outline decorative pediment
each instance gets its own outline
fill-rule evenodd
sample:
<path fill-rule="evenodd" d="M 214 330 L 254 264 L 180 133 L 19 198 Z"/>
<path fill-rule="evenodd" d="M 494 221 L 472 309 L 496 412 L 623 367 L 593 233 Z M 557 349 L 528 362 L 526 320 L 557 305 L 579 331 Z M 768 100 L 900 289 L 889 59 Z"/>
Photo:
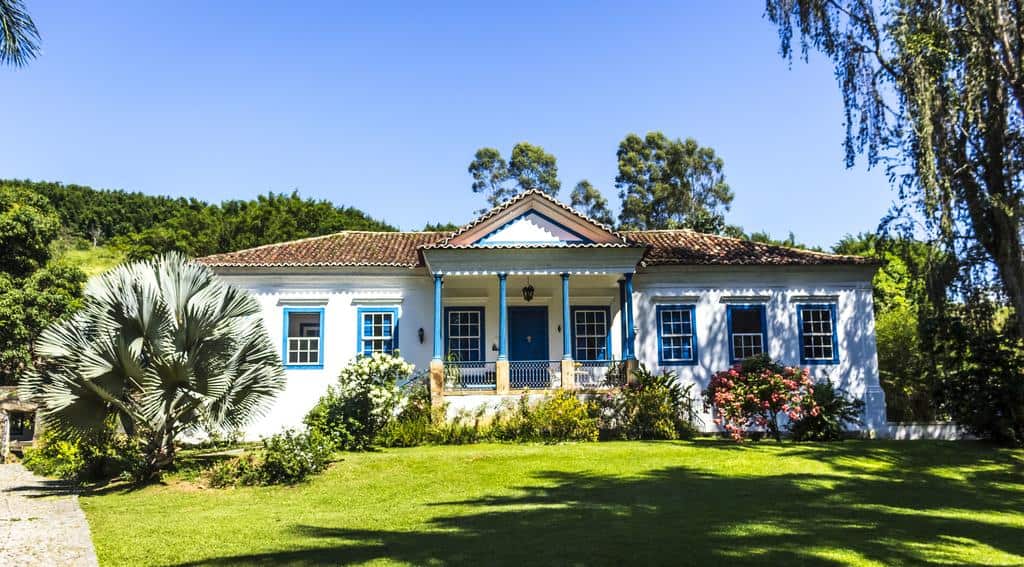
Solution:
<path fill-rule="evenodd" d="M 532 209 L 499 227 L 473 244 L 477 246 L 560 246 L 591 243 L 588 239 L 563 225 Z"/>
<path fill-rule="evenodd" d="M 619 234 L 541 192 L 534 190 L 525 192 L 493 209 L 462 228 L 444 241 L 432 247 L 554 247 L 592 245 L 630 246 L 629 242 Z"/>

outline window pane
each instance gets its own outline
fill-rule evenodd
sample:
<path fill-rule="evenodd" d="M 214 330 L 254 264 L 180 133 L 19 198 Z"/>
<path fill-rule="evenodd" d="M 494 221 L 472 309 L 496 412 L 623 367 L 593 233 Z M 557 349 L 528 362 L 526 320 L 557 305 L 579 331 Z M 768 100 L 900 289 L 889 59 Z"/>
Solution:
<path fill-rule="evenodd" d="M 390 312 L 371 312 L 362 312 L 361 326 L 362 330 L 362 354 L 370 355 L 376 352 L 389 353 L 393 352 L 394 314 Z"/>
<path fill-rule="evenodd" d="M 319 352 L 322 338 L 321 317 L 321 312 L 286 312 L 287 322 L 286 352 L 284 358 L 287 364 L 301 365 L 318 364 L 320 359 Z"/>
<path fill-rule="evenodd" d="M 830 361 L 835 359 L 835 352 L 833 347 L 834 333 L 834 322 L 832 318 L 833 313 L 831 308 L 811 307 L 800 308 L 800 314 L 802 321 L 803 340 L 802 349 L 804 360 L 821 360 Z"/>
<path fill-rule="evenodd" d="M 693 330 L 692 311 L 688 309 L 666 309 L 658 310 L 660 319 L 659 323 L 661 346 L 661 358 L 665 361 L 690 361 L 694 360 L 693 343 Z"/>
<path fill-rule="evenodd" d="M 732 329 L 734 333 L 759 333 L 763 332 L 762 323 L 762 308 L 735 308 L 730 310 L 732 321 Z"/>
<path fill-rule="evenodd" d="M 476 361 L 483 360 L 483 351 L 481 347 L 481 311 L 475 309 L 453 310 L 447 311 L 447 352 L 450 357 L 458 361 Z"/>
<path fill-rule="evenodd" d="M 573 347 L 573 357 L 577 360 L 604 360 L 607 356 L 608 318 L 605 309 L 594 309 L 578 308 L 573 310 L 573 329 L 572 333 Z"/>
<path fill-rule="evenodd" d="M 288 313 L 288 337 L 316 337 L 320 336 L 320 313 L 293 313 Z"/>

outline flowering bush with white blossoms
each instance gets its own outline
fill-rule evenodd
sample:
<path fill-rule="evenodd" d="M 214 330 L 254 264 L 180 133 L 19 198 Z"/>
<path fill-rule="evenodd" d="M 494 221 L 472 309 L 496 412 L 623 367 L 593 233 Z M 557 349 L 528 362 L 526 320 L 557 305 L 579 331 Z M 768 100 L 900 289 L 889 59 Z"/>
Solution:
<path fill-rule="evenodd" d="M 406 380 L 413 375 L 415 367 L 397 354 L 374 353 L 370 356 L 359 356 L 341 370 L 337 386 L 329 387 L 328 392 L 306 416 L 305 423 L 313 431 L 326 437 L 336 449 L 363 450 L 371 447 L 377 435 L 395 415 L 403 399 L 398 383 Z"/>

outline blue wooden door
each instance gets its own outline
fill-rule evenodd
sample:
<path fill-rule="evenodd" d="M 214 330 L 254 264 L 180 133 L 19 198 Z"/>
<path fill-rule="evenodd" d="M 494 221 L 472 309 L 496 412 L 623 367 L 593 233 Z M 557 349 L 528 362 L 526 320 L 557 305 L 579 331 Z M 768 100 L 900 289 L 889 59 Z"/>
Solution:
<path fill-rule="evenodd" d="M 547 307 L 508 307 L 509 323 L 509 359 L 514 361 L 519 360 L 548 360 L 549 356 L 548 343 L 548 328 Z"/>

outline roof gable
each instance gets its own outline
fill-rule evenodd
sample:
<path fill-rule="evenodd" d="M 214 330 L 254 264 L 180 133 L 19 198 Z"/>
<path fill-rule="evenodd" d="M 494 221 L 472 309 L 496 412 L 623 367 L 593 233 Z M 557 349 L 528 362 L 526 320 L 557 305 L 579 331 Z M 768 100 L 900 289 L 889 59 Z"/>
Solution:
<path fill-rule="evenodd" d="M 590 240 L 558 222 L 531 208 L 526 212 L 500 226 L 475 242 L 474 246 L 521 246 L 528 245 L 551 246 L 563 246 L 573 244 L 589 244 Z"/>
<path fill-rule="evenodd" d="M 492 209 L 460 229 L 436 246 L 456 248 L 473 247 L 536 247 L 595 245 L 610 245 L 627 246 L 632 244 L 620 234 L 538 190 L 529 190 Z"/>

